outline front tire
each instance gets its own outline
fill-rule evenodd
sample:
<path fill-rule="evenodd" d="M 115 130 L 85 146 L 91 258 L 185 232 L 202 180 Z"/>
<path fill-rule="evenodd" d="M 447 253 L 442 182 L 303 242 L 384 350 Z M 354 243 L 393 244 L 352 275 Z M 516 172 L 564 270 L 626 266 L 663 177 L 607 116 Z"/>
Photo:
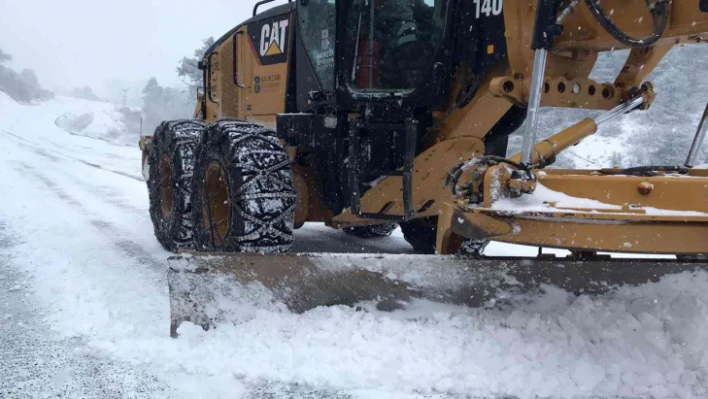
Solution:
<path fill-rule="evenodd" d="M 380 238 L 389 237 L 398 226 L 395 224 L 388 223 L 390 224 L 385 224 L 366 226 L 358 226 L 346 228 L 343 231 L 348 234 L 361 238 Z"/>
<path fill-rule="evenodd" d="M 252 252 L 271 253 L 288 251 L 291 245 L 296 201 L 296 192 L 293 186 L 289 157 L 272 130 L 258 124 L 233 120 L 221 120 L 208 127 L 203 136 L 196 155 L 192 217 L 194 223 L 195 243 L 198 250 L 225 252 Z"/>
<path fill-rule="evenodd" d="M 405 239 L 414 249 L 417 254 L 436 254 L 437 222 L 436 216 L 422 219 L 416 219 L 406 222 L 399 223 Z M 469 239 L 464 239 L 458 254 L 479 258 L 483 257 L 483 251 L 489 243 L 489 240 Z"/>
<path fill-rule="evenodd" d="M 406 222 L 401 222 L 400 225 L 404 238 L 414 249 L 417 254 L 436 254 L 436 248 L 437 222 L 437 217 L 430 217 L 428 218 L 411 220 Z"/>
<path fill-rule="evenodd" d="M 194 164 L 194 152 L 202 132 L 206 126 L 203 122 L 196 120 L 164 121 L 155 131 L 152 148 L 147 158 L 148 166 L 148 185 L 150 204 L 149 210 L 153 225 L 156 238 L 165 249 L 175 252 L 192 248 L 192 176 Z"/>

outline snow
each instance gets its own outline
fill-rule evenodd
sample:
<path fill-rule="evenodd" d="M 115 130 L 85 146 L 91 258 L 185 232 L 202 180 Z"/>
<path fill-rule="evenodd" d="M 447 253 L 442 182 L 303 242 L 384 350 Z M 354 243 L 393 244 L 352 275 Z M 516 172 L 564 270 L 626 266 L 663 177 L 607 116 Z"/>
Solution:
<path fill-rule="evenodd" d="M 544 212 L 554 212 L 562 209 L 565 213 L 579 212 L 587 212 L 581 209 L 594 210 L 610 210 L 618 213 L 622 213 L 622 207 L 617 205 L 609 204 L 595 200 L 584 198 L 573 197 L 561 192 L 552 190 L 545 186 L 540 182 L 537 186 L 533 194 L 523 195 L 518 198 L 503 198 L 493 202 L 491 209 L 512 214 L 517 214 L 527 212 L 533 213 Z M 681 216 L 708 216 L 707 213 L 692 211 L 682 211 L 662 209 L 650 207 L 637 207 L 636 209 L 645 211 L 646 215 Z"/>
<path fill-rule="evenodd" d="M 233 374 L 254 381 L 285 381 L 318 387 L 327 386 L 346 391 L 376 387 L 384 391 L 439 392 L 496 397 L 510 394 L 522 398 L 603 395 L 642 397 L 648 393 L 656 397 L 700 397 L 706 390 L 698 381 L 706 376 L 708 309 L 704 290 L 708 275 L 673 276 L 660 283 L 634 289 L 622 289 L 611 297 L 596 299 L 559 292 L 549 287 L 549 294 L 537 299 L 526 298 L 514 309 L 496 308 L 477 310 L 441 306 L 421 301 L 405 312 L 383 313 L 370 309 L 364 312 L 345 307 L 319 308 L 301 315 L 265 312 L 237 326 L 222 325 L 207 333 L 195 325 L 185 324 L 179 329 L 180 339 L 172 341 L 165 340 L 94 342 L 89 345 L 99 356 L 118 357 L 133 364 L 154 363 L 170 372 Z M 692 383 L 678 383 L 682 378 Z"/>
<path fill-rule="evenodd" d="M 50 102 L 56 105 L 58 115 L 54 124 L 72 134 L 84 136 L 128 146 L 135 146 L 140 135 L 140 131 L 126 132 L 127 128 L 123 122 L 123 116 L 118 110 L 118 106 L 110 103 L 93 101 L 71 97 L 59 96 Z"/>
<path fill-rule="evenodd" d="M 639 287 L 619 287 L 612 294 L 600 297 L 577 296 L 548 286 L 544 295 L 527 296 L 477 309 L 415 301 L 404 311 L 381 313 L 371 304 L 362 304 L 362 310 L 345 307 L 317 308 L 298 316 L 284 311 L 258 311 L 238 325 L 220 325 L 207 333 L 194 325 L 182 324 L 179 339 L 170 339 L 165 260 L 169 255 L 153 238 L 145 184 L 140 177 L 140 150 L 68 134 L 53 123 L 58 114 L 82 111 L 71 101 L 57 100 L 33 106 L 20 106 L 0 92 L 0 174 L 4 179 L 0 197 L 0 350 L 0 390 L 10 398 L 40 397 L 233 398 L 335 397 L 368 398 L 543 397 L 566 398 L 617 397 L 642 398 L 706 398 L 708 392 L 708 273 L 698 272 L 671 276 Z M 296 251 L 371 252 L 411 252 L 398 233 L 384 240 L 360 240 L 316 223 L 296 233 Z M 492 243 L 486 251 L 520 251 L 519 247 Z"/>
<path fill-rule="evenodd" d="M 607 166 L 622 166 L 620 165 L 613 165 L 611 160 L 613 153 L 608 151 L 608 149 L 622 149 L 628 147 L 627 136 L 604 136 L 597 134 L 589 136 L 578 145 L 565 150 L 563 154 L 567 154 L 574 162 L 575 168 L 582 169 L 595 169 Z"/>
<path fill-rule="evenodd" d="M 584 208 L 610 210 L 622 210 L 620 206 L 604 203 L 594 200 L 569 196 L 563 193 L 552 190 L 542 184 L 538 184 L 533 194 L 527 195 L 523 195 L 518 198 L 503 198 L 496 201 L 492 204 L 492 209 L 503 211 L 508 210 L 511 212 L 548 212 L 558 208 Z M 555 207 L 550 205 L 555 203 Z"/>

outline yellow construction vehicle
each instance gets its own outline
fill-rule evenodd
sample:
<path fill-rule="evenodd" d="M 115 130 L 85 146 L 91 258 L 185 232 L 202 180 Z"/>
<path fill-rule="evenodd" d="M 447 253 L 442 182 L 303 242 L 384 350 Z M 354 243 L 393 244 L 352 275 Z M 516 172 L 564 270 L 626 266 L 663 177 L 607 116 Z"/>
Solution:
<path fill-rule="evenodd" d="M 383 303 L 414 297 L 461 302 L 459 293 L 521 267 L 515 261 L 482 259 L 481 250 L 489 240 L 566 249 L 585 267 L 564 269 L 634 283 L 648 276 L 705 266 L 680 262 L 701 259 L 708 251 L 708 170 L 692 167 L 708 127 L 708 109 L 701 122 L 685 166 L 644 166 L 626 169 L 572 170 L 550 168 L 558 154 L 596 132 L 603 122 L 631 111 L 648 112 L 656 93 L 646 78 L 673 46 L 708 40 L 708 0 L 627 0 L 607 5 L 595 0 L 299 0 L 256 13 L 268 0 L 257 3 L 253 16 L 218 39 L 200 62 L 205 89 L 196 106 L 194 120 L 166 121 L 142 143 L 156 237 L 166 249 L 191 253 L 171 260 L 170 282 L 173 316 L 172 334 L 183 319 L 210 326 L 230 311 L 205 304 L 223 297 L 255 299 L 264 287 L 268 301 L 285 303 L 291 310 L 302 311 L 313 306 L 378 299 Z M 265 255 L 289 250 L 293 231 L 309 220 L 376 236 L 376 229 L 396 222 L 417 252 L 455 255 L 463 245 L 471 257 L 408 257 Z M 535 140 L 540 106 L 606 110 L 597 118 L 584 120 L 544 140 Z M 588 78 L 600 52 L 630 48 L 629 57 L 614 82 L 597 82 Z M 680 261 L 612 264 L 595 257 L 598 251 L 676 254 Z M 555 277 L 551 261 L 527 262 L 521 283 L 564 280 Z M 507 158 L 507 138 L 526 121 L 521 153 Z M 415 270 L 431 280 L 412 279 Z"/>

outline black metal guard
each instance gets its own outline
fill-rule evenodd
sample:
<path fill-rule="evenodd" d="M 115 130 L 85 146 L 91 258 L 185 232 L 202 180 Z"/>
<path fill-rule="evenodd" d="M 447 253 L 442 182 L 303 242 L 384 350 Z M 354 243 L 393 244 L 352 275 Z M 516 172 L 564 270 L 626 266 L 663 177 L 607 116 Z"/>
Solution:
<path fill-rule="evenodd" d="M 549 50 L 552 46 L 553 40 L 562 33 L 562 25 L 556 24 L 556 19 L 558 4 L 557 0 L 539 0 L 537 7 L 531 48 L 534 50 L 543 49 Z"/>
<path fill-rule="evenodd" d="M 253 16 L 255 16 L 257 15 L 257 11 L 260 6 L 274 1 L 276 0 L 262 0 L 255 4 L 253 11 Z M 291 3 L 292 1 L 293 0 L 288 0 L 288 3 Z"/>
<path fill-rule="evenodd" d="M 361 218 L 394 221 L 406 221 L 414 218 L 416 213 L 413 204 L 413 173 L 418 133 L 418 121 L 413 119 L 405 119 L 405 148 L 403 169 L 397 170 L 366 170 L 367 174 L 383 176 L 402 176 L 402 191 L 404 210 L 404 215 L 391 215 L 383 213 L 367 213 L 361 211 L 361 183 L 360 179 L 362 167 L 360 141 L 360 132 L 362 125 L 360 120 L 352 120 L 349 131 L 349 182 L 351 193 L 351 209 L 353 214 Z"/>
<path fill-rule="evenodd" d="M 361 197 L 360 176 L 360 163 L 359 159 L 360 155 L 360 139 L 361 121 L 356 119 L 351 121 L 349 129 L 349 155 L 348 159 L 349 167 L 349 184 L 351 195 L 351 205 L 352 213 L 356 215 L 361 215 L 361 206 L 360 201 Z"/>

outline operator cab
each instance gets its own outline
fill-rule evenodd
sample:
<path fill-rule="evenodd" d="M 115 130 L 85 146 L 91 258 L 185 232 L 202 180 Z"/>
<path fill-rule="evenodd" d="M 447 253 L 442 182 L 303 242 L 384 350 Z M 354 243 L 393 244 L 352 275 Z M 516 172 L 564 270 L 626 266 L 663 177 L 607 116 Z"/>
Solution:
<path fill-rule="evenodd" d="M 428 132 L 435 128 L 434 111 L 450 112 L 451 107 L 464 107 L 492 68 L 506 56 L 501 0 L 497 11 L 490 10 L 475 19 L 475 7 L 482 8 L 480 2 L 443 0 L 297 0 L 294 24 L 298 33 L 294 42 L 295 63 L 292 72 L 295 98 L 293 112 L 277 115 L 278 136 L 288 145 L 299 149 L 301 165 L 328 172 L 317 176 L 323 202 L 336 216 L 348 207 L 356 217 L 398 221 L 412 219 L 422 208 L 414 209 L 412 194 L 415 157 L 426 148 Z M 401 184 L 403 211 L 367 213 L 361 209 L 360 201 L 369 189 L 390 176 L 392 184 Z M 455 99 L 450 96 L 456 78 L 464 82 Z"/>
<path fill-rule="evenodd" d="M 339 96 L 337 105 L 356 105 L 347 100 L 364 99 L 368 105 L 374 98 L 396 97 L 412 97 L 425 98 L 425 107 L 431 107 L 431 95 L 440 95 L 440 88 L 432 88 L 429 84 L 434 77 L 439 82 L 443 72 L 441 59 L 444 42 L 448 0 L 360 0 L 348 1 L 326 0 L 299 0 L 297 11 L 298 22 L 302 45 L 306 58 L 316 77 L 318 86 L 313 99 L 312 90 L 308 94 L 309 101 Z M 413 95 L 417 90 L 424 91 L 420 96 Z"/>

